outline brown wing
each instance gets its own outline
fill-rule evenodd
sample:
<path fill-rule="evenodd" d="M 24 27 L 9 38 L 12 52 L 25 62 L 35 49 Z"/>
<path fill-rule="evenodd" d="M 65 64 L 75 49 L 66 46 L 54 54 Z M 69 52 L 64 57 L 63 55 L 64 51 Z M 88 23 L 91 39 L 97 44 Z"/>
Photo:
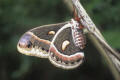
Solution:
<path fill-rule="evenodd" d="M 66 69 L 72 69 L 77 67 L 82 63 L 84 56 L 83 50 L 82 52 L 79 47 L 78 47 L 74 44 L 72 34 L 71 27 L 67 26 L 64 27 L 62 27 L 56 34 L 53 39 L 52 43 L 50 47 L 50 51 L 49 55 L 50 53 L 49 58 L 50 60 L 55 66 L 60 67 Z"/>
<path fill-rule="evenodd" d="M 23 53 L 24 54 L 34 56 L 41 57 L 45 58 L 48 57 L 48 53 L 49 47 L 51 43 L 51 41 L 56 32 L 64 25 L 68 23 L 67 22 L 63 22 L 65 23 L 54 24 L 42 26 L 32 29 L 26 32 L 20 39 L 17 46 L 19 52 Z"/>

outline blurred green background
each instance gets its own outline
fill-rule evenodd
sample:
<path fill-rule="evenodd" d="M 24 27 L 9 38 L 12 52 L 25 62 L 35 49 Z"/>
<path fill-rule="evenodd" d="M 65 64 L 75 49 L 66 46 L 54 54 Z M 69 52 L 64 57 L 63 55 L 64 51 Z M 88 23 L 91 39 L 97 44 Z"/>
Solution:
<path fill-rule="evenodd" d="M 71 70 L 63 70 L 55 67 L 46 59 L 42 59 L 34 57 L 23 55 L 18 52 L 16 48 L 17 43 L 21 35 L 28 30 L 37 26 L 47 24 L 63 22 L 71 19 L 73 15 L 72 14 L 66 5 L 63 1 L 64 0 L 0 0 L 0 80 L 114 80 L 113 76 L 112 76 L 111 72 L 106 65 L 106 64 L 101 57 L 99 53 L 95 48 L 91 42 L 87 39 L 87 44 L 85 50 L 85 55 L 86 57 L 83 64 L 79 67 L 77 69 Z M 106 39 L 111 46 L 118 50 L 120 50 L 120 43 L 119 45 L 120 39 L 120 9 L 120 0 L 80 0 L 87 12 L 91 17 L 94 22 L 99 28 Z"/>

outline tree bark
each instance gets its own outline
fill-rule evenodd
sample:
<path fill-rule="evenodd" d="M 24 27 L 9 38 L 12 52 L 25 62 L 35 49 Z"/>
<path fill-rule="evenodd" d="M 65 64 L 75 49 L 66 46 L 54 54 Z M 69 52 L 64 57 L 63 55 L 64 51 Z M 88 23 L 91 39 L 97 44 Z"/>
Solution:
<path fill-rule="evenodd" d="M 80 17 L 80 23 L 84 26 L 87 31 L 87 34 L 89 38 L 90 38 L 93 43 L 97 48 L 104 59 L 107 63 L 107 64 L 113 75 L 115 79 L 115 80 L 119 80 L 120 78 L 120 54 L 111 47 L 106 41 L 102 35 L 100 31 L 95 25 L 88 15 L 83 7 L 79 1 L 80 0 L 72 0 L 72 4 L 74 5 L 79 17 Z M 69 0 L 65 0 L 65 1 L 68 5 L 69 6 L 71 11 L 72 11 L 72 8 Z"/>

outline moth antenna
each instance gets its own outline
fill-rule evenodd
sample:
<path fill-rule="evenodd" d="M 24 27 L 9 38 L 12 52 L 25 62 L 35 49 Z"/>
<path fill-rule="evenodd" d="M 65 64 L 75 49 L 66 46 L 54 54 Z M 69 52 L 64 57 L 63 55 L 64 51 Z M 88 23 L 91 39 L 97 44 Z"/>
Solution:
<path fill-rule="evenodd" d="M 79 22 L 81 21 L 79 21 L 80 19 L 74 6 L 73 7 L 73 11 L 74 19 Z"/>

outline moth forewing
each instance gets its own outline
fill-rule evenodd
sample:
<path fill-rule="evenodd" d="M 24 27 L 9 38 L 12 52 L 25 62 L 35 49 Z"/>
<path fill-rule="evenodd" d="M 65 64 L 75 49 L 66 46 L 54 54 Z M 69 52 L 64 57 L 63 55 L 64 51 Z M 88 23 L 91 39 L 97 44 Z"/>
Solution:
<path fill-rule="evenodd" d="M 63 26 L 69 22 L 65 22 L 63 23 L 53 24 L 41 26 L 34 28 L 26 32 L 20 39 L 18 43 L 17 48 L 19 52 L 26 55 L 39 57 L 44 58 L 48 58 L 49 54 L 48 53 L 51 42 L 54 36 L 59 29 Z"/>

